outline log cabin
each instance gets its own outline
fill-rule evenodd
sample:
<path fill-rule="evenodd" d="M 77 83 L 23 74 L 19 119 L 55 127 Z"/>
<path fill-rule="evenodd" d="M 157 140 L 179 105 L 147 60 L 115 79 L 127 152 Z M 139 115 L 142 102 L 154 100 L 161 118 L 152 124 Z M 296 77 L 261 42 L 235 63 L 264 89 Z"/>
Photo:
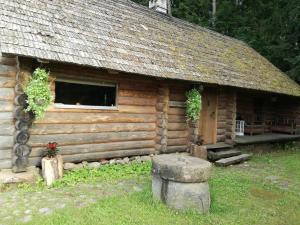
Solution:
<path fill-rule="evenodd" d="M 254 136 L 277 132 L 298 138 L 300 114 L 300 86 L 245 43 L 193 24 L 172 17 L 163 1 L 150 1 L 151 9 L 126 0 L 52 0 L 0 0 L 0 168 L 12 168 L 18 159 L 27 165 L 39 165 L 46 144 L 52 140 L 59 144 L 65 162 L 92 161 L 108 158 L 187 151 L 189 140 L 194 136 L 200 136 L 207 145 L 227 143 L 232 145 L 238 139 L 237 135 Z M 20 97 L 23 93 L 23 85 L 35 69 L 42 66 L 50 70 L 51 90 L 55 98 L 43 119 L 35 121 L 31 127 L 26 126 L 26 113 L 20 111 Z M 202 108 L 198 126 L 190 126 L 187 122 L 185 114 L 186 90 L 199 86 L 203 87 L 202 98 Z"/>

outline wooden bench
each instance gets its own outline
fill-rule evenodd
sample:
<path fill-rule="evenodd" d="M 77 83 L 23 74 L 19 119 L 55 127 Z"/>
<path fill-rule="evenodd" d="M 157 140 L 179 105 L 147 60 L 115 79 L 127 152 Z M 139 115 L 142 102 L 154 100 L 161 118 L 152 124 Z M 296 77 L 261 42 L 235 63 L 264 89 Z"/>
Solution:
<path fill-rule="evenodd" d="M 271 127 L 271 131 L 273 132 L 284 133 L 288 133 L 293 135 L 294 134 L 299 134 L 300 132 L 300 125 L 299 121 L 298 121 L 294 119 L 282 118 L 278 118 L 274 120 Z"/>

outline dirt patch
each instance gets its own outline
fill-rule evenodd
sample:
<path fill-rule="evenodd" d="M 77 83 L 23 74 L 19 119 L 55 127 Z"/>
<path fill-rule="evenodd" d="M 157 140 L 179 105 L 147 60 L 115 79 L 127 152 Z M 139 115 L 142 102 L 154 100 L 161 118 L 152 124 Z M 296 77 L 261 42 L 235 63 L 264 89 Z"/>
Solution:
<path fill-rule="evenodd" d="M 256 188 L 252 188 L 250 191 L 251 195 L 258 198 L 268 200 L 276 200 L 280 198 L 280 196 L 279 195 L 269 191 L 262 189 Z"/>

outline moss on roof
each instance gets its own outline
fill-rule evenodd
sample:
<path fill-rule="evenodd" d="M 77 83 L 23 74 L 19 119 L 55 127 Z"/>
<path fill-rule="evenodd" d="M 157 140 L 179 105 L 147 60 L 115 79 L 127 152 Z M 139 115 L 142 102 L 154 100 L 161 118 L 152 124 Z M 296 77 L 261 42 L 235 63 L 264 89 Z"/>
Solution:
<path fill-rule="evenodd" d="M 297 96 L 300 96 L 300 87 L 292 80 L 246 44 L 240 41 L 166 15 L 161 14 L 127 0 L 56 0 L 52 1 L 46 0 L 0 0 L 0 48 L 1 52 L 89 66 L 112 69 L 151 76 L 211 83 L 265 91 Z"/>

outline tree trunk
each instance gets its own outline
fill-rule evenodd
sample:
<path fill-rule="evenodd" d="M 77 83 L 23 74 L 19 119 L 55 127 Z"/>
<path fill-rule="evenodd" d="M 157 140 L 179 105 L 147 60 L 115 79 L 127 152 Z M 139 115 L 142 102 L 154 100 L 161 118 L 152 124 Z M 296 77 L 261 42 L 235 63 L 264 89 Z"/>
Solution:
<path fill-rule="evenodd" d="M 217 5 L 216 0 L 212 0 L 212 26 L 215 27 L 216 13 L 216 9 Z"/>
<path fill-rule="evenodd" d="M 55 181 L 63 176 L 63 164 L 62 157 L 60 156 L 56 156 L 58 157 L 52 158 L 44 157 L 42 160 L 42 174 L 47 186 L 51 186 L 53 183 Z"/>

